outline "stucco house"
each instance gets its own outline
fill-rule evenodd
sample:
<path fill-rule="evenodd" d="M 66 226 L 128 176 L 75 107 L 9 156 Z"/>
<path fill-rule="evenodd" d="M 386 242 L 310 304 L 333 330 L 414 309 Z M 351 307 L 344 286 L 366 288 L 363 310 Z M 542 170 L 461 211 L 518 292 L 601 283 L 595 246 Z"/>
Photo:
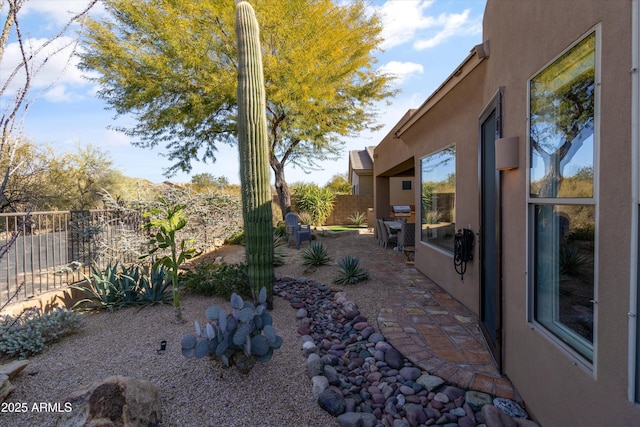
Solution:
<path fill-rule="evenodd" d="M 362 150 L 353 150 L 349 151 L 348 177 L 349 183 L 352 187 L 352 195 L 368 195 L 373 194 L 373 156 L 374 146 L 369 146 Z"/>
<path fill-rule="evenodd" d="M 640 426 L 640 319 L 638 313 L 640 206 L 640 0 L 487 0 L 483 24 L 483 43 L 475 46 L 461 64 L 420 107 L 407 113 L 374 150 L 373 176 L 376 217 L 388 217 L 395 179 L 411 176 L 414 180 L 411 203 L 416 206 L 415 267 L 478 315 L 484 335 L 498 367 L 514 383 L 529 413 L 543 426 Z M 472 235 L 473 246 L 463 279 L 453 259 Z M 455 237 L 462 228 L 470 230 L 463 239 Z"/>

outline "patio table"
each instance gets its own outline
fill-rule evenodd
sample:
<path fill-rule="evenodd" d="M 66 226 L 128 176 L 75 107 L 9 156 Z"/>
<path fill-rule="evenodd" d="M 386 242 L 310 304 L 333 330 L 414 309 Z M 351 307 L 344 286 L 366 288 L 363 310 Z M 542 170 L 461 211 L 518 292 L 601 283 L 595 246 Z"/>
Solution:
<path fill-rule="evenodd" d="M 396 233 L 400 231 L 402 227 L 402 222 L 398 221 L 384 221 L 384 224 L 386 224 L 391 232 Z"/>

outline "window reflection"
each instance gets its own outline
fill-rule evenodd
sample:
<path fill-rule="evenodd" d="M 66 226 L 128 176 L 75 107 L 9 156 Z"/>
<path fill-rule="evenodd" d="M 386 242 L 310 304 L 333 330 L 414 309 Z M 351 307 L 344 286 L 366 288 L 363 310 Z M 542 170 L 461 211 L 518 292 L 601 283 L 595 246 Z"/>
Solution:
<path fill-rule="evenodd" d="M 453 252 L 455 229 L 455 189 L 456 185 L 455 178 L 455 145 L 425 157 L 421 161 L 422 188 L 421 193 L 421 241 L 434 245 Z"/>
<path fill-rule="evenodd" d="M 593 197 L 594 114 L 595 64 L 595 33 L 593 33 L 531 80 L 530 85 L 530 121 L 531 165 L 531 196 L 546 198 L 555 197 Z"/>

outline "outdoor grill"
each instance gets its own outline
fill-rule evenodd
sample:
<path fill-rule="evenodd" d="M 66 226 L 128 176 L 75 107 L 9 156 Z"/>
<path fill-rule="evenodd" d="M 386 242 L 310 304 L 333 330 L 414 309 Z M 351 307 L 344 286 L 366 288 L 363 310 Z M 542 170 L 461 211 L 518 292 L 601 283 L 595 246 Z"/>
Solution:
<path fill-rule="evenodd" d="M 409 217 L 411 212 L 411 207 L 408 205 L 392 205 L 392 216 L 395 217 Z"/>

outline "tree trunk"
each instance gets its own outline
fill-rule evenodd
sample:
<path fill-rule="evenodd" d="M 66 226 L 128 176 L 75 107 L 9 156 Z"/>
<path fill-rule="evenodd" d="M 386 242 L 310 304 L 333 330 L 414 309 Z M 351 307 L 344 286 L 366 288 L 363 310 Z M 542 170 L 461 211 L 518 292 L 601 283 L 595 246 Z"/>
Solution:
<path fill-rule="evenodd" d="M 277 196 L 278 194 L 279 203 L 282 213 L 282 217 L 283 221 L 287 213 L 292 212 L 291 201 L 291 195 L 288 186 L 286 182 L 284 170 L 284 165 L 276 159 L 275 160 L 272 155 L 271 162 L 271 167 L 275 174 L 275 185 Z"/>

